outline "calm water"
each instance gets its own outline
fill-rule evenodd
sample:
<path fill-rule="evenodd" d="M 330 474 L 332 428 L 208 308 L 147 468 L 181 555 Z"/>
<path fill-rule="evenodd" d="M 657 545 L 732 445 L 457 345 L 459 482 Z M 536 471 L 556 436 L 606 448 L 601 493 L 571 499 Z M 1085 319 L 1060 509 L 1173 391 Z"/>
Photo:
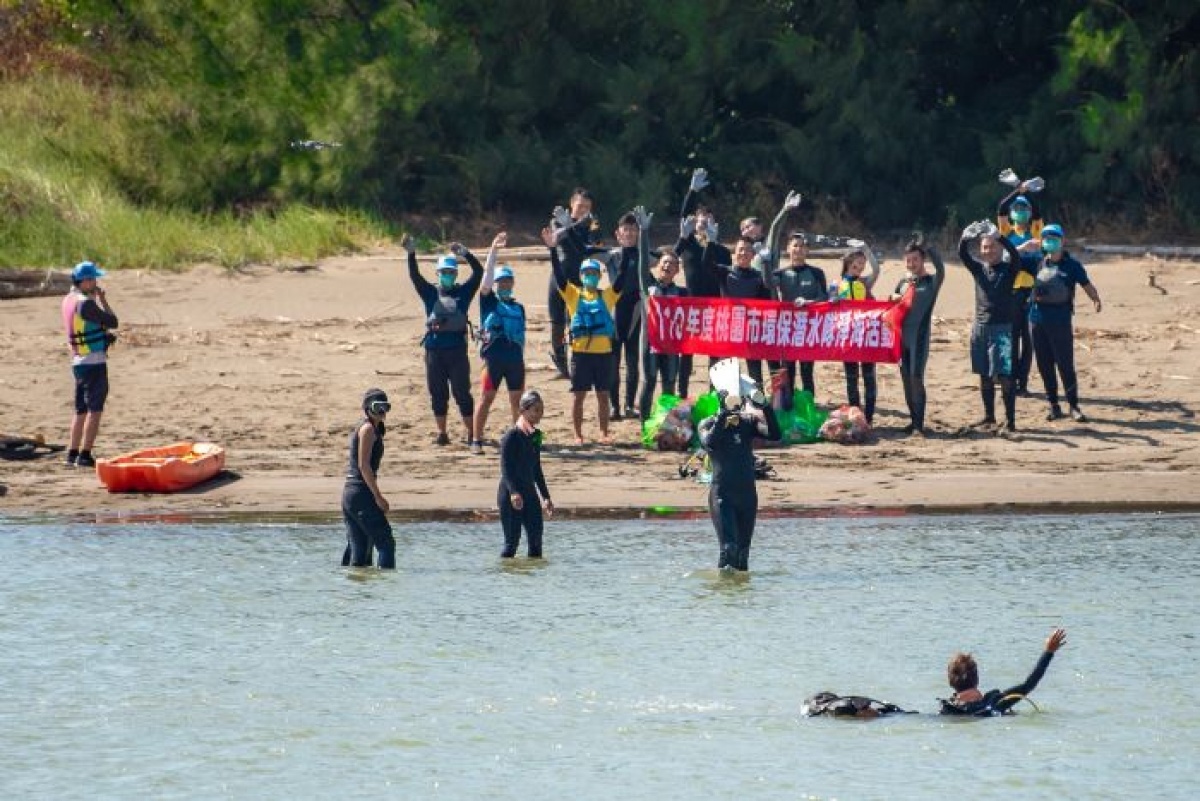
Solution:
<path fill-rule="evenodd" d="M 1195 764 L 1200 745 L 1196 698 L 1200 559 L 1198 516 L 994 517 L 778 519 L 760 523 L 747 582 L 711 572 L 716 547 L 706 521 L 552 522 L 545 565 L 500 565 L 498 525 L 429 525 L 399 527 L 401 570 L 391 575 L 334 567 L 344 538 L 338 525 L 39 524 L 0 520 L 0 797 L 7 798 L 789 798 L 1191 798 L 1200 793 Z M 945 661 L 956 648 L 975 651 L 986 687 L 1023 680 L 1051 627 L 1068 627 L 1067 645 L 1020 717 L 954 723 L 929 714 L 869 723 L 800 719 L 799 701 L 821 689 L 868 694 L 930 713 L 943 694 Z"/>

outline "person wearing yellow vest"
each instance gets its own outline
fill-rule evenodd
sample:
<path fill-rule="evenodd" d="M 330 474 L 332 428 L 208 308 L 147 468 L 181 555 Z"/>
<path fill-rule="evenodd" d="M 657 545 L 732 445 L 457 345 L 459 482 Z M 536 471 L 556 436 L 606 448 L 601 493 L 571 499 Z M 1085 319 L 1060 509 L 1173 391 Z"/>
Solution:
<path fill-rule="evenodd" d="M 1040 255 L 1039 241 L 1044 222 L 1039 204 L 1034 194 L 1044 188 L 1044 182 L 1040 177 L 1017 183 L 1012 191 L 999 202 L 997 212 L 997 226 L 1001 236 L 1008 240 L 1021 254 L 1033 257 Z M 1017 275 L 1013 290 L 1016 297 L 1016 313 L 1013 320 L 1013 376 L 1014 391 L 1019 395 L 1028 395 L 1027 383 L 1033 360 L 1033 351 L 1028 316 L 1034 281 L 1028 273 L 1021 272 Z"/>
<path fill-rule="evenodd" d="M 583 445 L 582 422 L 584 400 L 588 392 L 594 390 L 597 401 L 601 444 L 609 444 L 610 392 L 616 367 L 613 344 L 616 331 L 615 310 L 625 282 L 633 270 L 621 270 L 610 287 L 600 288 L 603 265 L 595 259 L 586 259 L 579 265 L 579 284 L 571 280 L 558 256 L 554 232 L 549 227 L 542 230 L 542 237 L 550 252 L 553 277 L 568 314 L 569 322 L 567 334 L 570 351 L 570 379 L 573 396 L 572 421 L 575 445 Z"/>
<path fill-rule="evenodd" d="M 873 299 L 872 290 L 880 271 L 877 258 L 872 250 L 859 240 L 852 240 L 856 249 L 843 255 L 841 277 L 831 288 L 830 300 L 834 302 L 850 302 Z M 843 362 L 847 393 L 848 405 L 861 408 L 869 424 L 873 422 L 877 398 L 876 364 L 867 362 L 860 363 Z M 860 395 L 858 384 L 861 373 L 864 394 Z M 870 271 L 865 271 L 869 263 Z"/>
<path fill-rule="evenodd" d="M 106 273 L 91 261 L 82 261 L 72 271 L 72 288 L 61 302 L 62 321 L 72 356 L 72 369 L 75 385 L 74 416 L 71 424 L 69 446 L 66 464 L 70 467 L 95 467 L 95 461 L 92 452 L 109 389 L 107 366 L 107 351 L 116 338 L 110 331 L 120 324 L 97 280 Z"/>

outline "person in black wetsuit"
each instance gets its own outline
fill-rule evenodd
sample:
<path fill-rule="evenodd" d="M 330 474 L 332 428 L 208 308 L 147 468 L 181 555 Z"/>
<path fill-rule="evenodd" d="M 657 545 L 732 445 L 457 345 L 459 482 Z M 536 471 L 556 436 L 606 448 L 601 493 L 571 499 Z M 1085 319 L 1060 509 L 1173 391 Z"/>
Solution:
<path fill-rule="evenodd" d="M 776 269 L 769 276 L 770 282 L 779 299 L 791 303 L 799 309 L 811 303 L 827 300 L 828 282 L 823 270 L 807 263 L 809 236 L 801 231 L 792 231 L 787 247 L 789 267 Z M 815 397 L 814 362 L 799 362 L 799 370 L 803 389 Z M 794 390 L 797 368 L 797 362 L 786 362 L 787 386 L 785 392 L 786 408 L 790 408 L 791 395 Z"/>
<path fill-rule="evenodd" d="M 756 389 L 749 400 L 750 410 L 723 391 L 719 393 L 720 407 L 718 413 L 702 421 L 699 426 L 700 443 L 711 457 L 712 475 L 708 502 L 710 514 L 720 545 L 718 567 L 744 571 L 748 570 L 748 557 L 755 526 L 758 504 L 753 441 L 757 436 L 776 442 L 781 438 L 781 430 L 774 413 L 761 390 Z"/>
<path fill-rule="evenodd" d="M 364 419 L 359 422 L 350 436 L 347 474 L 342 497 L 342 510 L 347 533 L 347 544 L 342 557 L 342 566 L 364 567 L 372 564 L 373 548 L 378 554 L 378 566 L 382 569 L 395 569 L 395 543 L 391 527 L 386 516 L 390 506 L 377 485 L 377 474 L 384 452 L 385 417 L 390 409 L 388 398 L 383 389 L 373 388 L 366 391 L 362 403 Z"/>
<path fill-rule="evenodd" d="M 515 425 L 504 434 L 500 443 L 501 475 L 498 488 L 497 501 L 504 538 L 503 558 L 515 557 L 523 528 L 527 538 L 527 555 L 531 558 L 542 558 L 543 508 L 548 516 L 554 510 L 541 465 L 541 433 L 536 427 L 544 412 L 544 404 L 539 394 L 531 389 L 520 398 L 520 415 Z"/>
<path fill-rule="evenodd" d="M 1010 240 L 999 235 L 998 229 L 988 221 L 980 221 L 967 226 L 963 231 L 958 250 L 961 261 L 971 274 L 975 284 L 975 317 L 970 339 L 970 354 L 973 373 L 980 375 L 980 391 L 985 415 L 977 426 L 995 426 L 995 386 L 1000 385 L 1006 419 L 1001 433 L 1015 431 L 1016 388 L 1014 380 L 1015 368 L 1014 320 L 1024 316 L 1018 309 L 1020 301 L 1013 288 L 1019 276 L 1031 277 L 1031 270 Z M 970 253 L 970 242 L 978 239 L 981 261 Z M 1006 251 L 1009 257 L 1007 263 L 1001 256 Z"/>
<path fill-rule="evenodd" d="M 468 313 L 483 276 L 483 268 L 474 255 L 458 242 L 451 245 L 452 255 L 441 255 L 436 268 L 438 281 L 436 285 L 427 281 L 419 272 L 414 241 L 407 234 L 401 242 L 408 254 L 408 266 L 410 278 L 424 306 L 426 314 L 426 333 L 422 341 L 425 352 L 426 381 L 438 433 L 436 443 L 441 446 L 451 444 L 447 429 L 447 416 L 449 400 L 452 393 L 466 429 L 465 442 L 469 446 L 473 441 L 474 400 L 471 391 L 470 365 L 467 346 Z M 471 269 L 471 276 L 465 283 L 457 284 L 458 258 L 465 258 Z"/>
<path fill-rule="evenodd" d="M 906 274 L 897 285 L 890 300 L 897 301 L 907 298 L 909 308 L 902 325 L 900 369 L 906 402 L 910 413 L 910 422 L 903 431 L 910 436 L 923 437 L 925 432 L 926 391 L 925 384 L 925 371 L 930 353 L 933 309 L 946 275 L 944 264 L 936 248 L 924 244 L 923 237 L 918 235 L 906 246 L 904 254 Z M 926 271 L 925 262 L 927 254 L 936 271 L 932 275 Z"/>
<path fill-rule="evenodd" d="M 706 259 L 721 264 L 732 264 L 732 257 L 728 249 L 717 240 L 719 228 L 711 210 L 706 206 L 696 204 L 697 194 L 709 185 L 706 170 L 697 167 L 693 172 L 680 214 L 680 237 L 674 249 L 675 253 L 680 259 L 688 293 L 693 297 L 710 298 L 720 297 L 721 291 L 716 275 L 707 267 Z M 693 368 L 693 355 L 681 355 L 678 382 L 680 397 L 687 397 Z M 716 360 L 709 358 L 710 367 Z"/>
<path fill-rule="evenodd" d="M 941 699 L 941 714 L 984 717 L 1009 714 L 1012 708 L 1036 688 L 1055 654 L 1066 643 L 1066 631 L 1057 627 L 1046 640 L 1044 650 L 1034 668 L 1024 682 L 1004 690 L 994 689 L 983 694 L 978 688 L 978 666 L 972 655 L 968 653 L 957 653 L 950 659 L 947 669 L 948 682 L 955 692 L 950 699 Z"/>
<path fill-rule="evenodd" d="M 718 278 L 722 297 L 734 299 L 772 299 L 772 292 L 765 282 L 763 273 L 754 267 L 753 263 L 756 252 L 754 241 L 745 235 L 738 239 L 733 251 L 733 266 L 716 263 L 710 260 L 708 267 Z M 763 384 L 763 365 L 761 359 L 747 360 L 747 372 L 761 387 Z"/>
<path fill-rule="evenodd" d="M 621 273 L 626 272 L 634 273 L 638 270 L 639 250 L 639 225 L 633 213 L 627 213 L 620 218 L 615 235 L 618 246 L 608 251 L 603 260 L 611 287 L 621 282 L 624 288 L 614 311 L 615 334 L 612 341 L 614 362 L 610 392 L 610 419 L 636 418 L 635 403 L 638 390 L 641 331 L 640 303 L 641 299 L 640 282 L 635 279 L 620 282 Z M 621 404 L 621 372 L 622 362 L 624 366 L 624 405 Z"/>
<path fill-rule="evenodd" d="M 661 378 L 662 394 L 676 394 L 677 383 L 681 380 L 679 375 L 681 356 L 652 352 L 647 345 L 643 358 L 643 377 L 639 399 L 639 415 L 643 422 L 649 418 L 657 386 Z M 673 283 L 680 268 L 680 258 L 667 248 L 662 251 L 656 266 L 657 275 L 653 275 L 645 266 L 649 259 L 647 233 L 643 231 L 640 238 L 641 244 L 640 266 L 645 297 L 687 297 L 689 292 Z M 680 391 L 677 396 L 684 397 L 684 393 Z"/>

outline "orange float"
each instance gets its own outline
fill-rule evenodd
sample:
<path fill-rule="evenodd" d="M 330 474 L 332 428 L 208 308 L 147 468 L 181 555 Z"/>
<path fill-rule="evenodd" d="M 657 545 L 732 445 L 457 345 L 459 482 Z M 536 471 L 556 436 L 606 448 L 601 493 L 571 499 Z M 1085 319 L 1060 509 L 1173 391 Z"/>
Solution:
<path fill-rule="evenodd" d="M 186 489 L 214 477 L 225 467 L 225 448 L 213 443 L 181 442 L 162 447 L 143 449 L 107 459 L 97 459 L 96 472 L 101 483 L 111 492 L 175 492 Z"/>

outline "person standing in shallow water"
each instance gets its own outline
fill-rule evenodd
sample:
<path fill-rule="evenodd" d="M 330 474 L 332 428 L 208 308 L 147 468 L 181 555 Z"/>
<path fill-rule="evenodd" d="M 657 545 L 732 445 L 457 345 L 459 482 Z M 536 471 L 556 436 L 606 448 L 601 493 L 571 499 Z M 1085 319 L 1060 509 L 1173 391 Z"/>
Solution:
<path fill-rule="evenodd" d="M 364 394 L 362 405 L 364 416 L 350 435 L 347 475 L 342 498 L 342 510 L 347 532 L 347 544 L 342 559 L 342 566 L 364 567 L 372 564 L 373 550 L 378 553 L 378 566 L 382 569 L 395 569 L 395 543 L 392 530 L 386 516 L 390 506 L 378 487 L 377 474 L 384 452 L 385 417 L 390 410 L 388 398 L 383 389 L 371 388 Z"/>
<path fill-rule="evenodd" d="M 773 411 L 762 391 L 756 388 L 745 404 L 724 391 L 718 392 L 720 405 L 718 413 L 700 422 L 699 429 L 700 444 L 711 456 L 712 476 L 708 501 L 710 514 L 720 545 L 718 567 L 748 571 L 748 557 L 755 526 L 758 504 L 753 441 L 758 436 L 775 442 L 781 438 L 781 430 Z"/>
<path fill-rule="evenodd" d="M 542 433 L 536 427 L 544 412 L 544 403 L 538 391 L 530 390 L 522 395 L 519 404 L 520 413 L 515 425 L 504 434 L 500 442 L 501 475 L 498 488 L 497 501 L 504 538 L 502 559 L 515 556 L 524 529 L 527 540 L 527 555 L 531 558 L 542 558 L 543 511 L 550 516 L 554 510 L 540 461 Z"/>

